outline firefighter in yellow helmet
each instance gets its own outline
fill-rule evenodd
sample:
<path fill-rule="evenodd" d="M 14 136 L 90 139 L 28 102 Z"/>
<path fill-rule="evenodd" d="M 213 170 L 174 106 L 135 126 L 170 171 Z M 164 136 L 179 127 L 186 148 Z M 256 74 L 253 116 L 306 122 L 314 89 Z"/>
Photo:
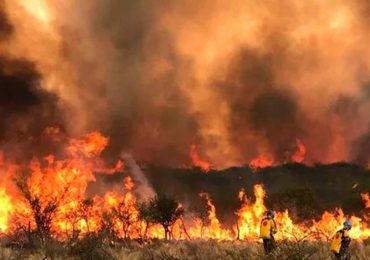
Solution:
<path fill-rule="evenodd" d="M 269 209 L 266 213 L 266 217 L 262 219 L 260 227 L 260 236 L 263 240 L 264 249 L 266 254 L 268 254 L 272 251 L 275 246 L 275 241 L 274 236 L 277 232 L 277 228 L 275 220 L 274 222 L 274 218 L 275 216 L 274 211 L 270 210 Z"/>
<path fill-rule="evenodd" d="M 343 223 L 343 228 L 335 233 L 331 246 L 331 250 L 334 254 L 336 259 L 341 260 L 347 260 L 349 259 L 348 250 L 351 239 L 349 235 L 349 231 L 352 227 L 351 221 L 347 220 Z"/>

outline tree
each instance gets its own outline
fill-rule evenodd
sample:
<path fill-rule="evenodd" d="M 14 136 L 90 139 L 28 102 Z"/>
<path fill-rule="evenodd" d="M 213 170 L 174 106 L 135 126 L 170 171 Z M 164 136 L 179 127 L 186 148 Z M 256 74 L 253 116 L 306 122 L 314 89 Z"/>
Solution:
<path fill-rule="evenodd" d="M 165 234 L 165 238 L 170 240 L 171 236 L 171 232 L 170 228 L 177 220 L 183 216 L 184 212 L 183 208 L 179 204 L 176 200 L 162 195 L 163 196 L 156 196 L 147 203 L 141 205 L 140 210 L 140 216 L 145 219 L 149 224 L 150 222 L 159 224 L 163 227 Z"/>
<path fill-rule="evenodd" d="M 199 234 L 201 239 L 203 239 L 204 227 L 205 227 L 210 224 L 209 217 L 209 212 L 207 202 L 203 201 L 202 202 L 201 204 L 196 204 L 191 208 L 191 212 L 194 212 L 193 218 L 194 216 L 195 221 L 199 222 L 200 226 L 200 232 Z"/>
<path fill-rule="evenodd" d="M 131 226 L 136 220 L 136 215 L 137 211 L 136 210 L 134 201 L 131 201 L 127 202 L 123 199 L 116 207 L 112 209 L 113 214 L 121 221 L 122 225 L 122 229 L 124 236 L 125 239 L 127 239 L 129 235 L 129 230 Z"/>
<path fill-rule="evenodd" d="M 80 200 L 79 206 L 79 210 L 80 218 L 85 221 L 86 226 L 88 234 L 89 233 L 91 232 L 90 227 L 90 218 L 93 214 L 93 209 L 94 203 L 93 199 L 89 198 L 88 198 L 81 201 Z"/>
<path fill-rule="evenodd" d="M 149 203 L 143 202 L 144 203 L 140 203 L 138 208 L 139 210 L 138 218 L 143 222 L 144 222 L 145 227 L 144 228 L 144 232 L 143 237 L 146 238 L 148 229 L 151 223 L 154 223 L 154 219 L 152 218 L 152 214 L 150 209 L 149 208 Z"/>
<path fill-rule="evenodd" d="M 114 213 L 110 212 L 103 212 L 102 216 L 101 217 L 101 226 L 99 232 L 105 240 L 107 240 L 111 245 L 117 239 L 118 235 L 114 227 L 115 225 L 115 220 Z"/>
<path fill-rule="evenodd" d="M 28 177 L 21 177 L 15 180 L 17 186 L 20 192 L 30 207 L 32 216 L 36 226 L 36 233 L 40 239 L 43 244 L 47 239 L 51 237 L 52 220 L 59 206 L 65 195 L 68 191 L 68 186 L 65 187 L 62 193 L 57 196 L 48 196 L 45 198 L 44 196 L 33 194 L 29 185 L 28 184 Z M 27 233 L 31 233 L 31 225 L 29 220 Z"/>

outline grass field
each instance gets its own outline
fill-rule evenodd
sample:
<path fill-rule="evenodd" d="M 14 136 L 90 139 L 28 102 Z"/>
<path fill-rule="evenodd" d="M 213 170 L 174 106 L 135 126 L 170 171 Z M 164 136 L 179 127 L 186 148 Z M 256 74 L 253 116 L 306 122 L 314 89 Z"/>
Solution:
<path fill-rule="evenodd" d="M 32 248 L 28 247 L 2 246 L 0 252 L 0 259 L 36 259 L 87 259 L 121 259 L 138 260 L 159 259 L 164 260 L 187 259 L 192 260 L 199 259 L 203 260 L 210 259 L 241 259 L 289 259 L 293 260 L 310 259 L 314 260 L 327 259 L 332 259 L 332 255 L 328 249 L 328 244 L 319 242 L 302 242 L 296 243 L 280 242 L 278 247 L 273 254 L 266 258 L 263 253 L 261 244 L 257 243 L 236 241 L 236 242 L 202 241 L 162 241 L 156 240 L 144 242 L 140 241 L 123 241 L 112 244 L 107 244 L 95 237 L 90 237 L 74 243 L 64 244 L 52 241 L 42 246 Z M 351 246 L 351 259 L 369 259 L 370 253 L 370 243 L 365 242 L 361 243 L 353 242 Z"/>

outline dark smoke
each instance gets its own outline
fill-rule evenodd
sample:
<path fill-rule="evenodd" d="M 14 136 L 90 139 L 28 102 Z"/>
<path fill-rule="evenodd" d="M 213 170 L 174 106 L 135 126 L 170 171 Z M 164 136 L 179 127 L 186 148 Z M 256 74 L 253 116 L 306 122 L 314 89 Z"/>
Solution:
<path fill-rule="evenodd" d="M 302 139 L 303 135 L 303 130 L 301 126 L 305 119 L 300 110 L 297 96 L 288 89 L 279 86 L 274 81 L 275 76 L 274 67 L 278 65 L 281 53 L 260 54 L 253 50 L 244 49 L 236 55 L 229 69 L 227 80 L 221 83 L 220 87 L 223 94 L 233 112 L 230 130 L 234 143 L 243 153 L 252 156 L 259 156 L 258 144 L 265 144 L 265 149 L 279 161 L 283 161 L 287 159 L 285 154 L 291 154 L 295 148 L 294 145 L 296 139 Z M 253 133 L 253 138 L 243 140 L 244 142 L 239 141 L 246 133 Z"/>
<path fill-rule="evenodd" d="M 20 159 L 24 156 L 29 156 L 36 155 L 40 152 L 47 149 L 48 145 L 40 144 L 40 138 L 45 129 L 50 126 L 60 126 L 61 121 L 58 115 L 57 103 L 57 99 L 54 95 L 47 93 L 39 87 L 39 76 L 33 64 L 24 60 L 12 60 L 0 56 L 0 142 L 2 150 Z"/>
<path fill-rule="evenodd" d="M 298 138 L 302 137 L 299 120 L 303 120 L 299 115 L 297 104 L 293 98 L 289 94 L 281 92 L 271 92 L 258 96 L 251 105 L 249 113 L 249 118 L 251 127 L 255 132 L 258 135 L 266 139 L 275 157 L 280 161 L 284 161 L 284 154 L 287 152 L 291 152 L 291 144 Z"/>
<path fill-rule="evenodd" d="M 43 146 L 39 144 L 40 138 L 45 128 L 52 125 L 56 125 L 61 123 L 57 110 L 57 99 L 55 95 L 46 92 L 40 86 L 41 77 L 33 63 L 23 59 L 17 59 L 11 58 L 1 55 L 0 58 L 0 143 L 1 149 L 11 156 L 22 160 L 28 157 L 35 155 L 47 148 L 47 145 Z M 1 7 L 0 16 L 0 41 L 7 41 L 12 35 L 13 29 Z M 0 8 L 4 3 L 0 2 Z"/>
<path fill-rule="evenodd" d="M 106 66 L 103 82 L 89 84 L 91 79 L 82 78 L 80 82 L 78 92 L 81 97 L 80 101 L 86 109 L 89 118 L 93 118 L 89 129 L 98 129 L 110 137 L 110 151 L 112 157 L 119 156 L 122 150 L 130 152 L 134 157 L 142 161 L 155 162 L 173 165 L 180 165 L 189 162 L 189 146 L 196 141 L 197 129 L 197 123 L 190 113 L 186 99 L 179 88 L 176 72 L 186 69 L 186 65 L 173 48 L 172 37 L 163 31 L 156 31 L 155 25 L 161 14 L 157 13 L 160 3 L 149 3 L 145 1 L 110 1 L 110 5 L 103 1 L 96 1 L 97 13 L 89 21 L 88 30 L 94 31 L 91 42 L 109 41 L 112 53 L 107 60 L 97 61 L 102 66 Z M 157 58 L 167 63 L 168 70 L 156 74 Z M 76 55 L 76 50 L 71 46 L 67 57 L 81 57 L 83 53 Z M 79 64 L 75 71 L 84 71 L 87 64 Z M 87 98 L 91 93 L 96 95 L 96 91 L 101 94 Z M 65 31 L 67 39 L 71 32 Z M 95 68 L 88 63 L 89 68 Z M 96 89 L 91 92 L 94 85 Z"/>
<path fill-rule="evenodd" d="M 24 87 L 15 103 L 22 103 L 19 108 L 2 101 L 10 112 L 2 128 L 14 128 L 15 118 L 22 118 L 23 131 L 42 127 L 51 123 L 64 125 L 68 134 L 79 135 L 92 130 L 97 130 L 110 137 L 108 158 L 118 158 L 122 151 L 133 155 L 134 160 L 174 166 L 190 165 L 189 150 L 191 145 L 196 144 L 200 158 L 219 168 L 244 164 L 262 154 L 269 154 L 278 162 L 285 162 L 295 149 L 297 138 L 307 147 L 306 163 L 320 162 L 353 161 L 366 165 L 368 161 L 369 90 L 361 90 L 363 83 L 369 81 L 369 42 L 368 23 L 369 4 L 360 1 L 346 2 L 330 1 L 297 3 L 289 0 L 277 3 L 265 0 L 258 4 L 253 1 L 237 1 L 232 6 L 226 1 L 176 1 L 82 0 L 69 5 L 50 2 L 45 4 L 50 16 L 23 19 L 13 17 L 14 26 L 0 12 L 0 31 L 8 40 L 14 40 L 17 47 L 13 54 L 26 44 L 28 31 L 36 32 L 32 37 L 35 51 L 52 55 L 50 60 L 29 53 L 29 48 L 18 56 L 31 59 L 35 66 L 26 73 L 29 86 L 18 80 L 17 73 L 11 77 Z M 36 117 L 38 122 L 37 128 L 29 118 Z M 27 36 L 11 37 L 17 31 Z M 45 43 L 45 48 L 37 48 L 36 43 Z M 54 95 L 42 92 L 45 88 Z M 14 2 L 5 0 L 9 7 Z M 15 96 L 8 91 L 7 96 Z M 1 130 L 3 136 L 7 130 Z"/>
<path fill-rule="evenodd" d="M 59 126 L 63 130 L 63 125 L 57 103 L 58 99 L 55 95 L 46 91 L 41 88 L 41 75 L 37 70 L 35 64 L 25 59 L 8 57 L 6 51 L 5 54 L 0 54 L 0 149 L 6 153 L 7 157 L 11 157 L 15 160 L 23 161 L 36 155 L 47 155 L 50 151 L 50 141 L 45 139 L 44 130 L 50 126 Z M 14 28 L 4 11 L 4 2 L 0 0 L 0 43 L 9 41 L 14 33 Z"/>

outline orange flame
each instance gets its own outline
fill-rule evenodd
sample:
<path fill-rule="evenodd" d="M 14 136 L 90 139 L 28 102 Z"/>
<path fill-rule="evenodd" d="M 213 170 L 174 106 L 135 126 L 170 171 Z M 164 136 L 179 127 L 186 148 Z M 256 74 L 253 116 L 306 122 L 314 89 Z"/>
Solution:
<path fill-rule="evenodd" d="M 11 203 L 10 197 L 7 195 L 4 189 L 0 189 L 0 232 L 6 232 L 8 228 L 9 217 L 14 211 L 13 205 Z"/>
<path fill-rule="evenodd" d="M 365 204 L 366 209 L 367 208 L 370 208 L 370 199 L 369 194 L 365 193 L 361 193 L 361 196 Z"/>
<path fill-rule="evenodd" d="M 89 183 L 96 180 L 97 169 L 106 168 L 100 154 L 108 144 L 108 139 L 97 132 L 93 132 L 78 139 L 69 139 L 64 157 L 60 158 L 50 155 L 42 159 L 35 158 L 27 165 L 21 165 L 15 166 L 7 161 L 5 156 L 0 152 L 0 165 L 6 176 L 17 177 L 19 181 L 18 186 L 19 190 L 15 190 L 13 185 L 4 182 L 0 183 L 0 232 L 9 234 L 16 231 L 20 227 L 30 227 L 35 230 L 38 224 L 34 217 L 35 207 L 45 213 L 44 218 L 50 220 L 50 231 L 56 239 L 65 239 L 75 235 L 80 237 L 90 232 L 98 232 L 107 228 L 121 238 L 164 238 L 164 232 L 163 227 L 157 224 L 146 225 L 139 217 L 138 201 L 134 193 L 135 185 L 131 177 L 125 177 L 122 191 L 109 191 L 101 196 L 86 197 L 86 190 Z M 238 239 L 253 241 L 259 239 L 259 227 L 266 210 L 264 201 L 266 194 L 263 185 L 257 183 L 254 187 L 254 199 L 248 198 L 244 190 L 239 191 L 238 197 L 242 204 L 241 208 L 234 213 L 238 220 L 232 228 L 226 228 L 217 216 L 217 209 L 209 194 L 205 193 L 199 195 L 207 200 L 207 212 L 205 218 L 185 219 L 178 219 L 171 228 L 171 236 L 175 239 L 193 239 L 197 238 L 206 239 L 231 240 Z M 341 208 L 333 212 L 324 212 L 320 220 L 309 220 L 305 223 L 295 223 L 289 215 L 288 210 L 277 212 L 275 218 L 278 228 L 276 239 L 294 240 L 300 238 L 310 240 L 325 240 L 330 238 L 335 231 L 341 227 L 345 219 L 349 218 L 354 223 L 350 235 L 356 239 L 366 239 L 370 237 L 370 230 L 365 221 L 367 216 L 362 217 L 345 215 Z M 366 208 L 370 208 L 370 200 L 368 194 L 362 194 Z M 120 161 L 113 169 L 122 169 L 123 165 Z M 26 171 L 30 173 L 24 176 L 17 173 Z"/>
<path fill-rule="evenodd" d="M 230 231 L 227 230 L 223 228 L 219 220 L 216 215 L 216 208 L 213 203 L 208 193 L 202 193 L 199 195 L 207 200 L 208 210 L 208 215 L 209 225 L 202 227 L 202 230 L 200 230 L 200 226 L 196 224 L 196 228 L 191 230 L 192 235 L 198 234 L 203 238 L 210 239 L 214 239 L 229 240 L 233 238 L 230 235 Z M 197 223 L 199 224 L 200 220 L 198 218 Z"/>
<path fill-rule="evenodd" d="M 297 148 L 296 152 L 292 155 L 291 160 L 294 162 L 300 163 L 304 162 L 306 154 L 306 149 L 302 142 L 298 139 L 296 139 L 296 144 Z"/>
<path fill-rule="evenodd" d="M 192 160 L 192 165 L 195 166 L 200 167 L 202 171 L 202 172 L 207 173 L 211 168 L 209 163 L 201 159 L 199 155 L 197 150 L 196 145 L 192 144 L 190 148 L 190 156 Z"/>
<path fill-rule="evenodd" d="M 262 154 L 261 155 L 254 159 L 250 161 L 249 166 L 254 170 L 261 168 L 269 167 L 274 165 L 274 160 L 271 156 Z"/>

